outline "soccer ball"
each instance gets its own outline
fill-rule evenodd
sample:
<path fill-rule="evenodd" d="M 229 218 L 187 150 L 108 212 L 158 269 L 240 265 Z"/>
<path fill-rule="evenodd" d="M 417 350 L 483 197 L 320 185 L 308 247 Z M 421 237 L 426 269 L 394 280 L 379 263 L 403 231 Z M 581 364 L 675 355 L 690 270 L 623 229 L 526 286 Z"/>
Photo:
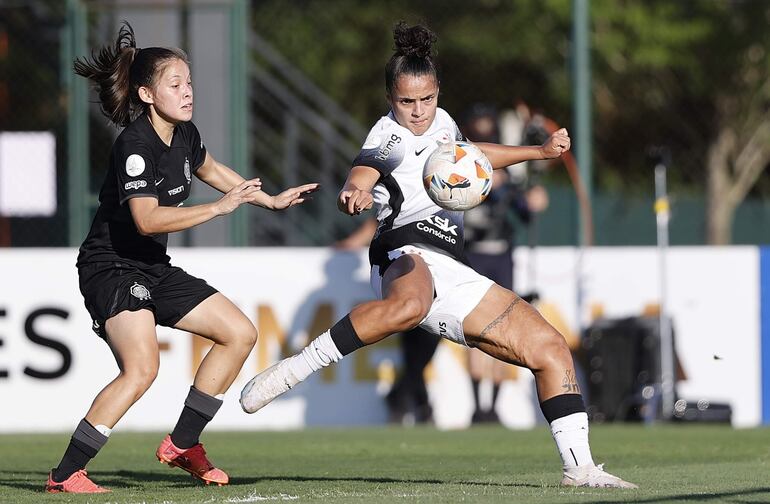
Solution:
<path fill-rule="evenodd" d="M 483 202 L 490 192 L 492 185 L 492 167 L 488 159 L 479 148 L 469 142 L 457 141 L 458 142 L 443 143 L 428 157 L 423 170 L 423 179 L 425 190 L 433 202 L 444 209 L 464 211 L 472 208 Z"/>

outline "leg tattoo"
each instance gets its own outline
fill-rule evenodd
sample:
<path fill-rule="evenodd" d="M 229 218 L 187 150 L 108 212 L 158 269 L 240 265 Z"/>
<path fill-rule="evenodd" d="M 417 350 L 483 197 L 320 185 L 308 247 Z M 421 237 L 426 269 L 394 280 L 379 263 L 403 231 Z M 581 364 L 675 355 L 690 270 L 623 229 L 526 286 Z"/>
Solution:
<path fill-rule="evenodd" d="M 580 394 L 580 389 L 578 384 L 573 370 L 566 370 L 565 375 L 562 381 L 562 387 L 565 394 Z"/>
<path fill-rule="evenodd" d="M 516 296 L 509 306 L 505 309 L 503 313 L 500 315 L 487 326 L 484 329 L 481 333 L 481 337 L 485 337 L 498 325 L 507 318 L 508 314 L 512 311 L 513 307 L 521 301 L 520 297 Z"/>

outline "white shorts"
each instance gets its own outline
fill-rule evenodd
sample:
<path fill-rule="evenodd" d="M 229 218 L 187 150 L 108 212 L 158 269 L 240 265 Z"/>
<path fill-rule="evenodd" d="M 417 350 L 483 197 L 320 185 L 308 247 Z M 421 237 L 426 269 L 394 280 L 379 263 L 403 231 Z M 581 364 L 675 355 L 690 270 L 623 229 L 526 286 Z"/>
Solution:
<path fill-rule="evenodd" d="M 413 245 L 406 245 L 393 250 L 387 254 L 392 261 L 405 254 L 419 254 L 427 265 L 432 276 L 436 296 L 427 315 L 418 326 L 432 333 L 467 346 L 462 326 L 465 317 L 477 306 L 494 282 L 453 258 L 440 253 Z M 379 266 L 373 266 L 371 273 L 371 284 L 378 298 L 382 300 L 382 279 L 379 273 Z"/>

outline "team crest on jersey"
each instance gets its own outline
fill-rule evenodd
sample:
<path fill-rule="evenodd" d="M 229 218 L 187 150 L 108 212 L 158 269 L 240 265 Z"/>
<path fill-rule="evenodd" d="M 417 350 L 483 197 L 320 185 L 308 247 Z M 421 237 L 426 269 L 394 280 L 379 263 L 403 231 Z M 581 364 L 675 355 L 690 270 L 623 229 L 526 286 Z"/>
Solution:
<path fill-rule="evenodd" d="M 135 282 L 130 289 L 130 294 L 140 300 L 147 300 L 151 298 L 149 290 L 144 286 Z"/>
<path fill-rule="evenodd" d="M 185 157 L 184 170 L 184 174 L 188 184 L 191 183 L 191 176 L 190 165 L 189 161 L 187 157 Z"/>
<path fill-rule="evenodd" d="M 125 169 L 127 174 L 132 177 L 135 177 L 139 175 L 144 172 L 145 166 L 145 162 L 142 156 L 135 154 L 131 154 L 126 160 L 126 164 Z"/>

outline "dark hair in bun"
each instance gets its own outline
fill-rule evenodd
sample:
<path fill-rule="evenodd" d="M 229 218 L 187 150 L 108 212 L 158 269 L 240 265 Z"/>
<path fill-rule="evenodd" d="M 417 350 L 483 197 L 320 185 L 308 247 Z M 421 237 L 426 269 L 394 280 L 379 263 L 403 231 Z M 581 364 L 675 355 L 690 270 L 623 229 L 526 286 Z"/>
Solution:
<path fill-rule="evenodd" d="M 394 28 L 393 35 L 395 46 L 395 52 L 388 62 L 385 69 L 385 83 L 387 94 L 391 95 L 396 82 L 400 76 L 405 74 L 417 76 L 424 75 L 432 75 L 438 83 L 437 69 L 433 59 L 433 45 L 437 39 L 436 35 L 426 27 L 421 25 L 409 26 L 401 20 Z"/>

